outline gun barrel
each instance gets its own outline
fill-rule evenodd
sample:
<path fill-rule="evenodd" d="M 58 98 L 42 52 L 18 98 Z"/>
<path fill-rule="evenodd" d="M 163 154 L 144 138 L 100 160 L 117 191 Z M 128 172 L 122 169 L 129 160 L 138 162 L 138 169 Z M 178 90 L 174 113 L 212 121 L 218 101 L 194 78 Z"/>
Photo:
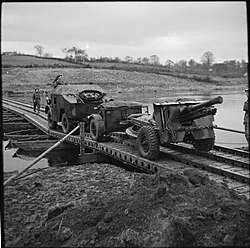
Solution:
<path fill-rule="evenodd" d="M 186 122 L 194 120 L 208 115 L 215 115 L 217 111 L 217 109 L 216 108 L 212 108 L 210 109 L 196 110 L 196 111 L 188 113 L 188 114 L 180 116 L 180 122 Z"/>
<path fill-rule="evenodd" d="M 223 98 L 220 96 L 216 97 L 211 99 L 197 104 L 187 107 L 188 108 L 188 112 L 192 112 L 201 108 L 210 106 L 215 104 L 219 104 L 223 102 Z M 186 110 L 185 112 L 187 112 Z"/>

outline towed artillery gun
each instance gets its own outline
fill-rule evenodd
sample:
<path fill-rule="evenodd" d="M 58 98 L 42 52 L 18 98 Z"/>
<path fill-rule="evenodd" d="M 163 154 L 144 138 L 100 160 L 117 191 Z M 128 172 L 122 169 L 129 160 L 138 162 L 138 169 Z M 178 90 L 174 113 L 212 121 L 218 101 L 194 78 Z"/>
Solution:
<path fill-rule="evenodd" d="M 216 114 L 217 109 L 211 105 L 222 103 L 224 99 L 220 96 L 219 96 L 206 101 L 187 101 L 180 99 L 175 102 L 153 103 L 153 107 L 154 111 L 153 116 L 148 114 L 130 115 L 128 119 L 132 126 L 128 127 L 126 130 L 126 134 L 131 138 L 136 138 L 138 143 L 139 152 L 142 157 L 152 160 L 155 160 L 159 154 L 159 145 L 163 146 L 170 143 L 175 143 L 184 142 L 193 144 L 194 148 L 201 151 L 208 151 L 213 148 L 215 140 L 215 136 L 213 128 L 214 115 Z"/>

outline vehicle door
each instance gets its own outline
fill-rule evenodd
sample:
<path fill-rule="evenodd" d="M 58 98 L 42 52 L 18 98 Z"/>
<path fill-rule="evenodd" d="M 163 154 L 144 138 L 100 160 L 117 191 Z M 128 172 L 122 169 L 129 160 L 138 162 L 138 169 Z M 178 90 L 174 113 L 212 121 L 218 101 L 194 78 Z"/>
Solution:
<path fill-rule="evenodd" d="M 56 94 L 52 94 L 51 97 L 51 105 L 52 119 L 53 121 L 57 121 L 58 123 L 59 119 L 59 113 L 60 109 L 58 112 L 59 103 L 58 102 L 58 96 Z"/>

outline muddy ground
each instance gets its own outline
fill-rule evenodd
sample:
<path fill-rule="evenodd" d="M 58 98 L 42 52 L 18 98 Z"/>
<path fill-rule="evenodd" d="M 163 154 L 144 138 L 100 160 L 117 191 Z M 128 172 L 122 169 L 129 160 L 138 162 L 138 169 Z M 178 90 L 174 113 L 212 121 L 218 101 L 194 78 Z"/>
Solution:
<path fill-rule="evenodd" d="M 181 247 L 250 246 L 249 218 L 249 201 L 245 198 L 237 195 L 225 186 L 212 181 L 205 175 L 194 169 L 187 169 L 183 174 L 169 173 L 152 175 L 135 172 L 130 172 L 114 165 L 93 163 L 71 167 L 57 168 L 50 168 L 13 182 L 5 187 L 4 196 L 5 239 L 6 247 L 126 247 L 130 246 L 151 247 Z M 5 180 L 13 173 L 5 173 Z"/>

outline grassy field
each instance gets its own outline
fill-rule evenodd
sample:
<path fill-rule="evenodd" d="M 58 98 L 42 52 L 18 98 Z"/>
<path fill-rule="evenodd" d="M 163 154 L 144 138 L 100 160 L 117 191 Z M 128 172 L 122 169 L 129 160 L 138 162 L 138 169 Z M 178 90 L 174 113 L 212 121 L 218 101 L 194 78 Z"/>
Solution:
<path fill-rule="evenodd" d="M 33 56 L 28 56 L 21 55 L 23 56 L 18 56 L 2 55 L 2 67 L 6 68 L 11 67 L 40 67 L 42 66 L 47 67 L 51 66 L 52 67 L 64 66 L 73 67 L 82 67 L 82 65 L 71 63 L 64 61 L 56 59 L 45 58 L 41 58 Z"/>
<path fill-rule="evenodd" d="M 2 56 L 2 87 L 2 91 L 33 91 L 35 87 L 38 87 L 44 89 L 50 86 L 46 85 L 53 82 L 57 75 L 62 74 L 64 81 L 69 84 L 81 84 L 91 82 L 98 84 L 109 92 L 116 92 L 120 93 L 125 92 L 154 92 L 168 90 L 196 90 L 201 88 L 204 89 L 222 89 L 226 88 L 233 89 L 245 89 L 247 86 L 247 78 L 228 79 L 222 78 L 214 82 L 205 82 L 192 79 L 187 79 L 152 73 L 119 70 L 86 68 L 73 67 L 74 64 L 68 63 L 69 67 L 51 67 L 48 65 L 61 63 L 61 60 L 44 59 L 28 56 Z M 31 61 L 42 64 L 40 67 L 33 67 L 25 68 L 25 66 L 33 62 Z M 14 67 L 3 67 L 10 62 Z M 67 65 L 67 62 L 63 62 L 65 66 Z M 19 62 L 20 66 L 17 66 Z"/>

